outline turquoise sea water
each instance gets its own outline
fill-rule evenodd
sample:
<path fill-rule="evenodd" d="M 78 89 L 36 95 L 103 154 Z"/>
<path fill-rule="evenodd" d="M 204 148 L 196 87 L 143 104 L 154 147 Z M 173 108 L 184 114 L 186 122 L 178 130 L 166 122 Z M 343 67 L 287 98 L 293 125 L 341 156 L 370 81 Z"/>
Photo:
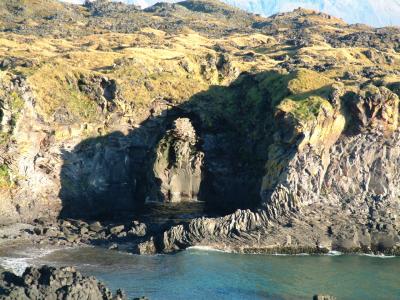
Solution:
<path fill-rule="evenodd" d="M 28 263 L 59 265 L 74 265 L 85 274 L 93 275 L 102 280 L 112 289 L 122 288 L 131 297 L 146 296 L 153 300 L 162 299 L 311 299 L 314 294 L 320 293 L 333 295 L 340 299 L 387 300 L 400 298 L 400 258 L 384 258 L 360 256 L 288 256 L 242 255 L 192 249 L 173 255 L 139 256 L 99 249 L 88 248 L 56 251 L 31 261 Z M 0 263 L 6 260 L 10 263 L 10 258 L 0 257 Z M 20 253 L 16 260 L 24 259 Z"/>

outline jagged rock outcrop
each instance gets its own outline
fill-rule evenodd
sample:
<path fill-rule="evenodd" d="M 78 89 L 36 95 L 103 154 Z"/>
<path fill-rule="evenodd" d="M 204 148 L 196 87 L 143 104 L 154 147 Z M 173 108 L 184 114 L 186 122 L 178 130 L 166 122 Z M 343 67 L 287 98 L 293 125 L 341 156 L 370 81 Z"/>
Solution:
<path fill-rule="evenodd" d="M 172 202 L 176 202 L 197 200 L 202 180 L 202 170 L 204 153 L 199 150 L 197 135 L 189 119 L 185 118 L 180 118 L 174 121 L 172 129 L 167 132 L 158 145 L 154 169 L 155 178 L 160 181 L 160 187 L 161 201 Z"/>
<path fill-rule="evenodd" d="M 93 277 L 86 277 L 72 267 L 53 268 L 53 267 L 44 266 L 40 268 L 28 267 L 20 278 L 12 273 L 4 271 L 0 274 L 0 299 L 16 300 L 29 299 L 88 299 L 95 300 L 99 299 L 110 300 L 120 300 L 127 299 L 119 289 L 115 295 L 102 283 L 97 280 Z"/>
<path fill-rule="evenodd" d="M 136 11 L 139 10 L 139 7 L 134 5 L 125 5 L 121 3 L 114 3 L 111 1 L 107 0 L 103 0 L 91 1 L 89 0 L 84 2 L 84 6 L 90 11 L 93 16 L 99 17 L 106 16 L 118 13 L 124 13 L 132 11 Z"/>
<path fill-rule="evenodd" d="M 197 219 L 184 226 L 177 226 L 166 232 L 158 241 L 160 250 L 168 252 L 177 250 L 193 245 L 207 245 L 220 249 L 244 252 L 249 251 L 291 251 L 291 247 L 315 252 L 319 249 L 349 251 L 379 251 L 387 253 L 398 253 L 400 245 L 398 212 L 400 208 L 400 191 L 397 187 L 399 183 L 400 136 L 397 129 L 398 117 L 398 96 L 385 88 L 368 87 L 367 91 L 362 90 L 346 103 L 351 114 L 344 112 L 323 110 L 323 116 L 319 115 L 301 126 L 290 116 L 277 115 L 279 123 L 285 120 L 285 132 L 290 132 L 289 138 L 281 139 L 289 135 L 275 135 L 275 143 L 269 147 L 276 155 L 270 155 L 266 167 L 266 173 L 261 190 L 266 210 L 257 212 L 241 211 L 220 219 Z M 276 230 L 276 224 L 292 224 L 286 229 Z M 286 242 L 279 238 L 283 231 L 288 238 Z M 343 107 L 343 103 L 336 103 L 337 108 Z M 310 231 L 310 226 L 314 228 L 314 235 Z M 297 130 L 295 136 L 300 138 L 293 137 L 293 130 Z M 348 125 L 345 131 L 345 119 Z M 315 220 L 317 213 L 319 221 Z M 289 122 L 286 118 L 292 118 Z"/>
<path fill-rule="evenodd" d="M 100 107 L 104 110 L 111 112 L 116 108 L 116 103 L 118 95 L 117 84 L 115 80 L 110 80 L 106 77 L 99 77 L 85 78 L 83 75 L 78 82 L 79 90 L 88 95 L 92 99 L 97 102 Z"/>
<path fill-rule="evenodd" d="M 253 212 L 249 210 L 245 211 L 239 210 L 235 213 L 220 219 L 204 218 L 192 220 L 188 225 L 179 225 L 164 233 L 160 238 L 158 247 L 164 252 L 171 252 L 186 248 L 197 244 L 211 246 L 225 250 L 237 250 L 243 247 L 251 247 L 252 243 L 257 242 L 261 230 L 265 229 L 268 222 L 267 216 L 264 211 L 257 212 Z"/>
<path fill-rule="evenodd" d="M 301 139 L 294 146 L 292 141 L 289 147 L 282 147 L 279 139 L 270 149 L 270 156 L 266 168 L 267 173 L 264 180 L 261 192 L 265 205 L 271 216 L 280 216 L 284 211 L 299 210 L 304 206 L 317 202 L 337 203 L 344 199 L 352 199 L 369 193 L 369 182 L 371 177 L 375 189 L 381 188 L 376 196 L 386 198 L 391 193 L 390 199 L 393 203 L 397 202 L 399 191 L 395 188 L 398 174 L 396 164 L 392 165 L 393 161 L 398 158 L 398 134 L 392 131 L 397 129 L 398 122 L 399 100 L 398 96 L 386 88 L 369 87 L 366 91 L 362 90 L 359 95 L 354 96 L 355 101 L 346 102 L 351 112 L 347 117 L 348 127 L 364 133 L 357 133 L 351 138 L 344 132 L 345 126 L 345 117 L 337 111 L 322 110 L 323 117 L 321 122 L 320 114 L 312 127 L 300 126 Z M 350 164 L 339 160 L 353 158 Z M 327 187 L 329 192 L 322 193 L 322 187 Z M 332 176 L 332 170 L 336 170 L 338 176 Z M 300 128 L 295 122 L 292 128 Z M 334 185 L 326 184 L 327 180 Z M 356 142 L 350 142 L 353 137 Z M 346 178 L 343 174 L 349 174 Z M 391 183 L 395 185 L 389 187 Z"/>
<path fill-rule="evenodd" d="M 44 215 L 55 215 L 53 211 L 60 210 L 60 203 L 53 191 L 60 185 L 50 177 L 60 171 L 56 161 L 61 149 L 51 147 L 51 140 L 54 138 L 49 127 L 44 124 L 35 108 L 35 99 L 31 89 L 24 78 L 7 74 L 2 74 L 1 82 L 2 92 L 0 96 L 2 125 L 0 131 L 2 138 L 0 144 L 0 165 L 2 170 L 1 179 L 2 185 L 0 192 L 2 199 L 8 199 L 8 201 L 1 201 L 1 218 L 3 223 L 18 220 L 20 215 L 24 215 L 26 219 L 32 219 L 36 217 L 38 211 L 42 211 Z M 18 184 L 19 188 L 15 189 Z"/>
<path fill-rule="evenodd" d="M 396 130 L 398 127 L 399 101 L 399 97 L 394 93 L 384 86 L 378 87 L 372 85 L 368 85 L 360 91 L 358 95 L 353 96 L 353 99 L 347 104 L 349 111 L 351 117 L 356 124 L 353 125 L 355 130 L 361 130 L 367 128 L 378 128 L 384 132 Z"/>

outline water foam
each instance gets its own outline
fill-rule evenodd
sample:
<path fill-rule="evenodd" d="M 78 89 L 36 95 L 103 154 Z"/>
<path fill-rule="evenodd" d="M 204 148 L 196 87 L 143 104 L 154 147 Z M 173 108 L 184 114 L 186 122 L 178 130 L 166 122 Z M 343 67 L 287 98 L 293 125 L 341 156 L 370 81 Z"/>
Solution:
<path fill-rule="evenodd" d="M 339 251 L 331 250 L 333 251 L 330 251 L 325 255 L 330 256 L 339 256 L 343 255 L 343 253 Z"/>
<path fill-rule="evenodd" d="M 209 246 L 203 246 L 200 245 L 196 246 L 192 246 L 187 248 L 187 250 L 191 250 L 204 251 L 213 252 L 228 253 L 232 253 L 232 251 L 225 249 L 227 250 L 223 250 L 219 249 Z"/>
<path fill-rule="evenodd" d="M 0 266 L 15 273 L 17 275 L 22 275 L 22 274 L 28 266 L 34 265 L 37 260 L 46 256 L 54 252 L 66 248 L 38 248 L 30 247 L 23 250 L 18 250 L 13 252 L 12 255 L 0 257 Z"/>
<path fill-rule="evenodd" d="M 391 258 L 395 258 L 398 256 L 390 256 L 382 254 L 370 254 L 366 253 L 364 254 L 360 254 L 360 256 L 364 256 L 376 258 L 380 258 L 384 259 Z"/>

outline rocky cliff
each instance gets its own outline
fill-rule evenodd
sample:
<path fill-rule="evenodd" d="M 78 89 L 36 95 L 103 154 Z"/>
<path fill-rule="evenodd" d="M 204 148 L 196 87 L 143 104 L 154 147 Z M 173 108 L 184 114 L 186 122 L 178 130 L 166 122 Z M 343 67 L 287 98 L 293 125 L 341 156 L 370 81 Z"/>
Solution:
<path fill-rule="evenodd" d="M 316 11 L 298 10 L 266 19 L 243 12 L 216 1 L 186 1 L 176 4 L 158 4 L 143 11 L 134 6 L 100 0 L 80 7 L 48 0 L 32 3 L 12 0 L 1 3 L 0 36 L 0 130 L 0 217 L 1 223 L 28 221 L 41 217 L 55 218 L 112 219 L 140 215 L 142 207 L 154 203 L 206 203 L 207 214 L 227 216 L 196 219 L 179 224 L 164 232 L 157 232 L 145 242 L 158 251 L 173 251 L 193 245 L 207 245 L 238 251 L 274 251 L 279 248 L 321 252 L 331 249 L 396 252 L 399 246 L 399 140 L 398 123 L 400 84 L 400 31 L 395 28 L 376 29 L 347 23 Z"/>

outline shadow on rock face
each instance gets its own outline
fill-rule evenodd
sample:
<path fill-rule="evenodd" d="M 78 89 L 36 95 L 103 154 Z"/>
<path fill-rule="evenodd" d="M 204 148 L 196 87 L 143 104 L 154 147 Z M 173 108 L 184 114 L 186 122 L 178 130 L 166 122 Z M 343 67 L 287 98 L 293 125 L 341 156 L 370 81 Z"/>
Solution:
<path fill-rule="evenodd" d="M 198 200 L 204 202 L 206 207 L 213 211 L 230 212 L 240 208 L 253 208 L 260 203 L 260 188 L 268 153 L 267 149 L 272 142 L 274 121 L 270 96 L 261 83 L 268 74 L 243 74 L 229 86 L 213 86 L 208 90 L 192 96 L 188 101 L 179 105 L 163 102 L 153 110 L 158 111 L 127 134 L 117 132 L 83 141 L 71 150 L 62 152 L 63 164 L 61 172 L 61 186 L 60 196 L 63 206 L 60 217 L 64 218 L 99 219 L 112 219 L 137 215 L 146 203 L 177 203 Z"/>

